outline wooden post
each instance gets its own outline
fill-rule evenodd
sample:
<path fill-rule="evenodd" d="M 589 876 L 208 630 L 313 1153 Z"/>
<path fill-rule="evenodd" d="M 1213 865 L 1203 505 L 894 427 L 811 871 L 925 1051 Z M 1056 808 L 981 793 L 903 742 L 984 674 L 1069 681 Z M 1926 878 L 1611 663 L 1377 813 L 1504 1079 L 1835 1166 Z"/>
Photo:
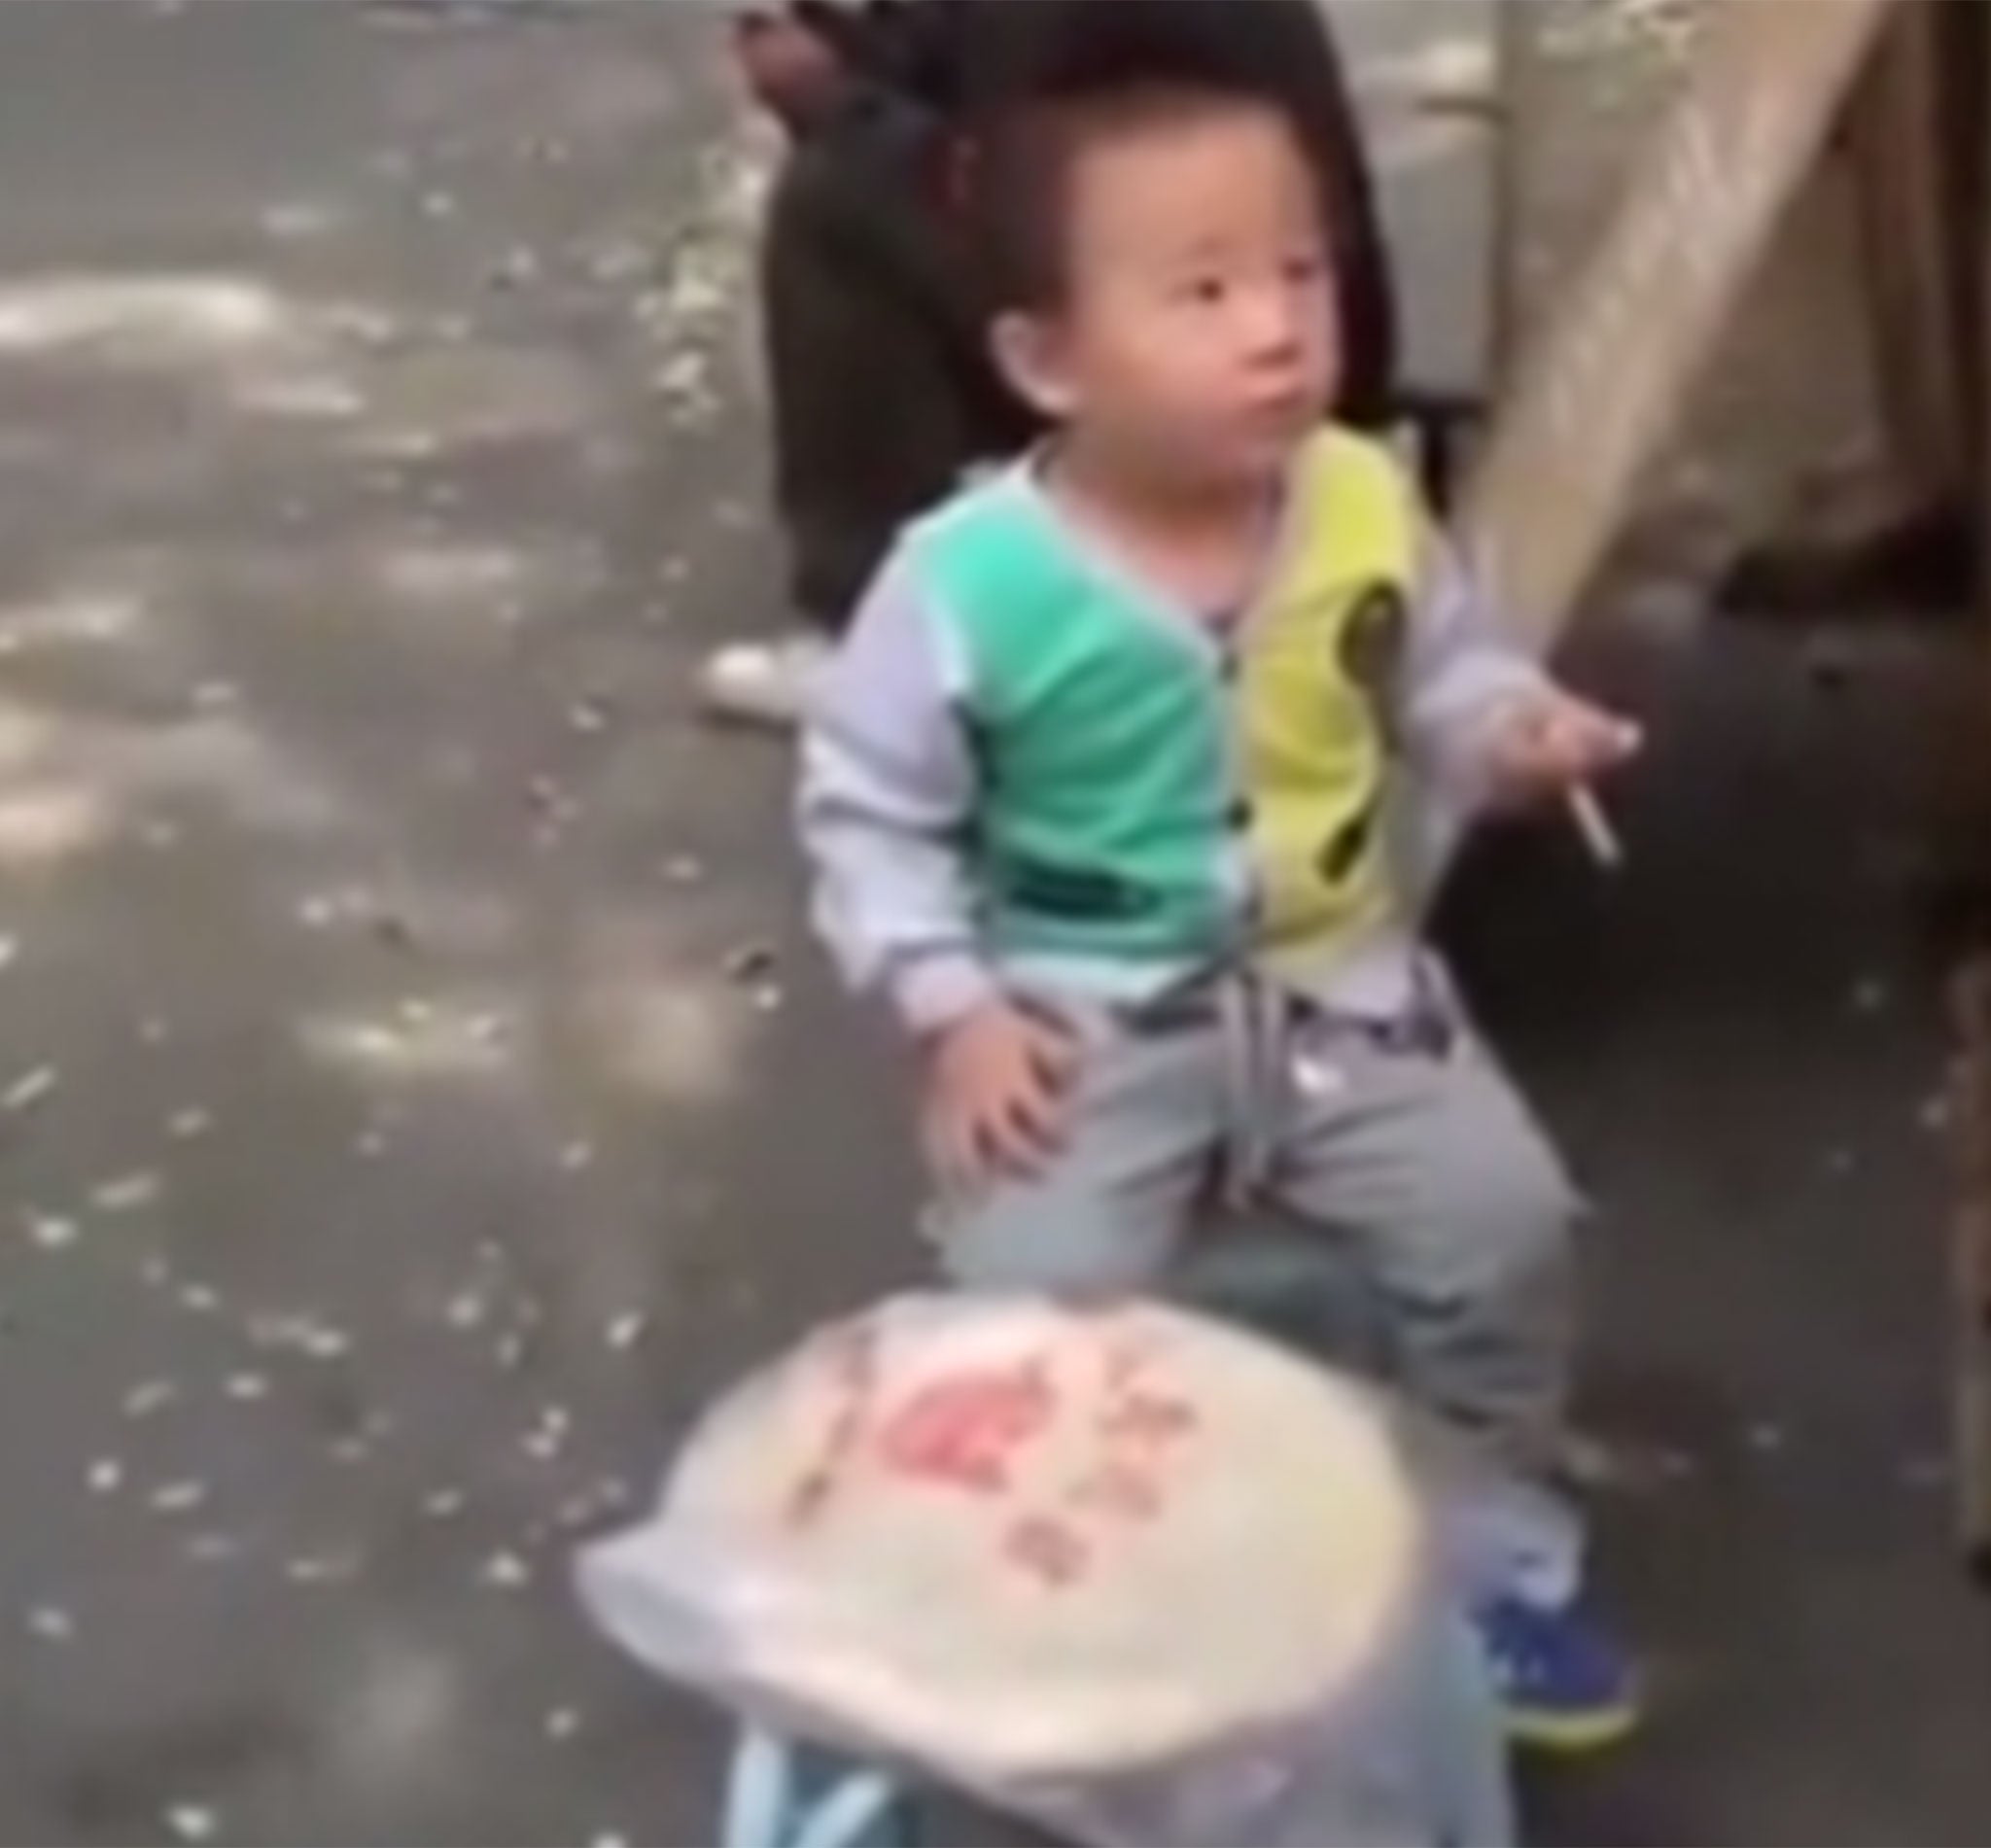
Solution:
<path fill-rule="evenodd" d="M 1850 203 L 1856 239 L 1854 281 L 1881 444 L 1879 468 L 1822 482 L 1794 528 L 1747 554 L 1724 589 L 1729 608 L 1762 616 L 1854 607 L 1894 613 L 1909 608 L 1949 609 L 1969 593 L 1971 568 L 1979 552 L 1973 497 L 1985 450 L 1986 374 L 1980 332 L 1984 281 L 1981 231 L 1990 198 L 1982 121 L 1991 89 L 1990 17 L 1979 0 L 1904 0 L 1888 20 L 1844 113 L 1834 178 Z"/>
<path fill-rule="evenodd" d="M 1959 1540 L 1966 1557 L 1980 1577 L 1991 1577 L 1991 964 L 1979 958 L 1959 970 L 1953 986 L 1954 1025 L 1958 1049 L 1951 1094 L 1958 1195 L 1951 1230 L 1950 1257 L 1952 1455 Z"/>
<path fill-rule="evenodd" d="M 1955 1058 L 1951 1088 L 1957 1192 L 1950 1244 L 1951 1327 L 1950 1353 L 1955 1500 L 1960 1543 L 1981 1583 L 1991 1584 L 1991 950 L 1985 944 L 1991 876 L 1991 718 L 1979 715 L 1991 701 L 1991 674 L 1974 699 L 1963 703 L 1949 759 L 1953 837 L 1945 843 L 1958 888 L 1969 898 L 1964 963 L 1952 976 Z M 1958 341 L 1969 361 L 1964 373 L 1974 414 L 1961 487 L 1978 567 L 1977 618 L 1982 623 L 1991 606 L 1991 121 L 1982 112 L 1991 87 L 1991 31 L 1978 17 L 1956 30 L 1952 48 L 1968 91 L 1952 105 L 1973 111 L 1952 135 L 1959 171 L 1947 181 L 1956 261 L 1966 287 Z"/>
<path fill-rule="evenodd" d="M 1982 113 L 1986 89 L 1984 13 L 1979 0 L 1913 0 L 1892 17 L 1851 99 L 1845 122 L 1871 367 L 1897 492 L 1910 505 L 1959 506 L 1975 475 L 1984 421 L 1980 320 L 1985 193 Z"/>
<path fill-rule="evenodd" d="M 1726 0 L 1712 9 L 1682 92 L 1633 177 L 1625 200 L 1541 336 L 1528 339 L 1512 400 L 1504 406 L 1467 501 L 1460 531 L 1465 552 L 1495 604 L 1541 647 L 1552 644 L 1623 520 L 1641 471 L 1673 429 L 1685 396 L 1791 196 L 1803 181 L 1877 33 L 1895 13 L 1923 0 Z"/>

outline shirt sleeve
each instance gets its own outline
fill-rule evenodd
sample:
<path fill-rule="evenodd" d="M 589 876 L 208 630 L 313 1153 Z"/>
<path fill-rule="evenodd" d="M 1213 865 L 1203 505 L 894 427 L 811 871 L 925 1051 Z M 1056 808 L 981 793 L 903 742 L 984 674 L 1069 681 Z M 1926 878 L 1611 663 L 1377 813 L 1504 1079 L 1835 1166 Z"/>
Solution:
<path fill-rule="evenodd" d="M 860 603 L 850 634 L 823 677 L 803 732 L 797 810 L 800 834 L 813 875 L 812 920 L 847 981 L 860 992 L 883 994 L 912 1032 L 930 1032 L 958 1019 L 996 993 L 997 982 L 979 950 L 966 845 L 979 781 L 960 701 L 965 674 L 914 571 L 902 554 L 891 559 Z"/>
<path fill-rule="evenodd" d="M 1475 807 L 1485 794 L 1487 750 L 1496 726 L 1517 701 L 1548 691 L 1552 683 L 1530 654 L 1499 631 L 1483 594 L 1450 544 L 1433 529 L 1423 535 L 1417 596 L 1414 599 L 1405 663 L 1402 720 L 1408 751 L 1455 800 Z"/>

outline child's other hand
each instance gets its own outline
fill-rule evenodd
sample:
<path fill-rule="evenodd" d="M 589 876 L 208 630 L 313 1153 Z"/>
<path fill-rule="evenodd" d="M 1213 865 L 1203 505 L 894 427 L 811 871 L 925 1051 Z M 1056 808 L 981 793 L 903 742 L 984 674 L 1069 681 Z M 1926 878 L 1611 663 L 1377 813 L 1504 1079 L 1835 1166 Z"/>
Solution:
<path fill-rule="evenodd" d="M 1010 1000 L 989 1000 L 935 1035 L 929 1043 L 925 1118 L 926 1151 L 945 1191 L 970 1192 L 995 1177 L 1029 1178 L 1054 1157 L 1062 1141 L 1065 1100 L 1077 1066 L 1079 1048 L 1071 1029 Z"/>
<path fill-rule="evenodd" d="M 1636 754 L 1643 741 L 1638 727 L 1624 718 L 1569 694 L 1551 689 L 1520 701 L 1500 717 L 1491 741 L 1487 766 L 1493 795 L 1498 802 L 1521 805 L 1563 794 L 1615 770 Z"/>

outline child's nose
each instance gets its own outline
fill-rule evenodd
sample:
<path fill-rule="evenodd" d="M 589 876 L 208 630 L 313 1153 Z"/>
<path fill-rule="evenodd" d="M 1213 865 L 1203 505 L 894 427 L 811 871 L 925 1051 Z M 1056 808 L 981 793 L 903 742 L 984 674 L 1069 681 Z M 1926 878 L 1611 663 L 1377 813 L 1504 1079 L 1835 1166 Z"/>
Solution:
<path fill-rule="evenodd" d="M 1250 291 L 1243 304 L 1241 343 L 1248 358 L 1257 366 L 1289 363 L 1299 350 L 1301 335 L 1299 309 L 1291 291 L 1275 286 L 1266 286 Z"/>

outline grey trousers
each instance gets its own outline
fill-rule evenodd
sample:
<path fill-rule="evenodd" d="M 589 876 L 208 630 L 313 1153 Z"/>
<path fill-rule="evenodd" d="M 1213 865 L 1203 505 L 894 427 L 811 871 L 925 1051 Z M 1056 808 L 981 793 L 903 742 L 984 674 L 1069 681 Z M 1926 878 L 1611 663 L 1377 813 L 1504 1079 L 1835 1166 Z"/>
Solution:
<path fill-rule="evenodd" d="M 1338 1246 L 1379 1308 L 1386 1373 L 1410 1397 L 1530 1473 L 1554 1460 L 1564 1415 L 1570 1346 L 1569 1234 L 1578 1203 L 1560 1166 L 1522 1101 L 1483 1046 L 1462 1029 L 1443 1048 L 1410 1046 L 1348 1023 L 1287 1009 L 1257 1058 L 1240 1062 L 1235 1021 L 1206 1008 L 1141 1017 L 1063 1004 L 1087 1045 L 1060 1158 L 1043 1174 L 945 1204 L 929 1220 L 950 1277 L 968 1288 L 1044 1290 L 1079 1298 L 1165 1287 L 1179 1273 L 1188 1239 L 1215 1218 L 1222 1179 L 1244 1180 L 1246 1214 L 1275 1214 Z"/>

